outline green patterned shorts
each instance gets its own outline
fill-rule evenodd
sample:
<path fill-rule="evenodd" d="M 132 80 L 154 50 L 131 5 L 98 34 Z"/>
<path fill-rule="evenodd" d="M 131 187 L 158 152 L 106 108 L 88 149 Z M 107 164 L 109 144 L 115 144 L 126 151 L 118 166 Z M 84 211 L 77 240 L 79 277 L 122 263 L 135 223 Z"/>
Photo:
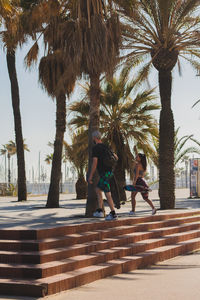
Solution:
<path fill-rule="evenodd" d="M 109 171 L 105 172 L 106 173 L 100 175 L 100 179 L 97 186 L 98 188 L 106 193 L 110 192 L 111 191 L 110 188 L 110 184 L 109 182 L 112 177 L 113 177 L 113 173 L 112 171 Z"/>

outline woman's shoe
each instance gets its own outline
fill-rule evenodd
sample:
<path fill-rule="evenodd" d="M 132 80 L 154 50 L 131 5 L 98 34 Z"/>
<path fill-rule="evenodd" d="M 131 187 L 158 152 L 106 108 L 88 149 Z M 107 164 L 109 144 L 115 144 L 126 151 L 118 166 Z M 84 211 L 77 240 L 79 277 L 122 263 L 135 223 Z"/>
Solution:
<path fill-rule="evenodd" d="M 131 216 L 135 216 L 137 214 L 133 211 L 130 211 L 129 214 Z"/>
<path fill-rule="evenodd" d="M 156 208 L 153 208 L 152 211 L 152 215 L 155 215 L 157 211 Z"/>

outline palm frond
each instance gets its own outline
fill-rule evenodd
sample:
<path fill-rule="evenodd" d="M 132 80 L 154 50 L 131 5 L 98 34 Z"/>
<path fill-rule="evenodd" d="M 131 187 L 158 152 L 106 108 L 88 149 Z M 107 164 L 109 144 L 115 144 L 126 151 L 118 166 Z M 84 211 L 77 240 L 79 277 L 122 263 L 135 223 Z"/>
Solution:
<path fill-rule="evenodd" d="M 200 100 L 197 100 L 192 106 L 192 108 L 197 105 L 200 101 Z"/>

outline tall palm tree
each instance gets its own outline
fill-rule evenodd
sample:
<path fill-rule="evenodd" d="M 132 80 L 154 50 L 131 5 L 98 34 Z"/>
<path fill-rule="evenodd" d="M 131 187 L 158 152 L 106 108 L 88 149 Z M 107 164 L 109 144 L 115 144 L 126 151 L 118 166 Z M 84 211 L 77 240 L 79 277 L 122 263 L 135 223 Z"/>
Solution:
<path fill-rule="evenodd" d="M 136 84 L 135 81 L 127 84 L 127 76 L 122 72 L 119 78 L 105 83 L 102 88 L 100 100 L 100 131 L 102 131 L 105 142 L 109 143 L 110 145 L 117 154 L 119 159 L 115 168 L 114 174 L 119 188 L 120 198 L 122 202 L 126 201 L 126 195 L 123 189 L 125 182 L 125 170 L 132 171 L 133 163 L 133 155 L 131 149 L 133 145 L 137 145 L 137 148 L 145 152 L 148 156 L 153 150 L 151 146 L 151 142 L 152 136 L 158 136 L 158 129 L 157 124 L 151 112 L 160 108 L 152 101 L 156 98 L 152 90 L 146 90 L 140 93 L 136 93 L 135 88 Z M 76 102 L 70 106 L 70 110 L 76 114 L 70 122 L 71 125 L 75 125 L 77 127 L 87 126 L 89 110 L 89 100 L 87 96 L 80 102 Z M 87 89 L 87 95 L 89 93 Z"/>
<path fill-rule="evenodd" d="M 116 63 L 116 59 L 119 51 L 120 36 L 119 23 L 116 13 L 111 5 L 112 1 L 108 1 L 110 10 L 106 8 L 107 1 L 101 0 L 72 0 L 66 1 L 49 0 L 41 2 L 38 6 L 38 30 L 42 31 L 44 37 L 45 45 L 48 46 L 48 53 L 54 61 L 54 69 L 51 68 L 52 80 L 57 80 L 57 86 L 59 85 L 65 93 L 66 91 L 66 85 L 75 81 L 77 76 L 84 74 L 90 77 L 92 87 L 90 96 L 91 100 L 90 107 L 89 136 L 89 166 L 91 166 L 91 155 L 92 143 L 91 132 L 99 128 L 99 101 L 100 93 L 99 84 L 101 74 L 105 72 L 111 73 Z M 86 208 L 86 215 L 91 215 L 96 208 L 94 188 L 90 185 L 88 200 Z M 35 61 L 37 57 L 38 47 L 37 41 L 27 56 L 27 62 Z M 58 197 L 52 194 L 59 191 L 54 189 L 52 192 L 50 187 L 51 198 L 48 194 L 47 207 L 51 206 L 50 202 L 56 200 L 58 206 Z M 46 77 L 47 69 L 40 68 L 40 76 Z M 56 67 L 61 68 L 62 64 L 62 76 L 58 78 Z M 54 185 L 57 184 L 54 177 L 52 179 Z M 56 167 L 53 163 L 52 170 Z M 41 10 L 42 4 L 45 9 Z M 34 10 L 35 17 L 37 10 Z M 41 29 L 43 23 L 45 27 Z"/>
<path fill-rule="evenodd" d="M 6 50 L 6 55 L 7 65 L 11 86 L 11 95 L 13 111 L 14 119 L 15 136 L 17 148 L 17 154 L 18 176 L 18 201 L 22 201 L 27 200 L 26 178 L 25 167 L 25 163 L 23 143 L 22 124 L 21 120 L 20 105 L 20 101 L 19 88 L 16 69 L 15 60 L 15 54 L 17 46 L 20 39 L 22 43 L 21 32 L 17 29 L 19 29 L 19 19 L 22 12 L 19 7 L 17 1 L 0 1 L 0 12 L 2 12 L 2 3 L 4 3 L 9 11 L 2 15 L 3 19 L 4 29 L 1 33 L 1 38 L 3 42 L 4 46 Z"/>
<path fill-rule="evenodd" d="M 65 30 L 66 23 L 70 22 L 68 14 L 68 8 L 66 3 L 57 1 L 40 1 L 39 4 L 34 7 L 30 16 L 31 20 L 37 19 L 37 24 L 34 24 L 33 28 L 29 27 L 30 34 L 32 38 L 36 39 L 35 43 L 26 56 L 26 64 L 29 66 L 38 59 L 38 53 L 39 49 L 38 45 L 37 36 L 33 34 L 38 31 L 43 35 L 45 50 L 45 54 L 41 59 L 39 65 L 39 80 L 42 86 L 47 92 L 49 96 L 56 99 L 56 132 L 54 144 L 54 150 L 52 163 L 50 184 L 46 206 L 49 208 L 59 207 L 59 185 L 61 177 L 61 168 L 62 156 L 64 133 L 66 129 L 66 95 L 70 95 L 73 90 L 75 84 L 77 73 L 73 71 L 73 63 L 77 56 L 70 61 L 65 58 L 61 44 L 65 43 L 64 33 L 69 34 Z M 37 14 L 39 18 L 35 18 Z M 66 11 L 64 5 L 66 5 Z"/>
<path fill-rule="evenodd" d="M 56 133 L 54 145 L 54 152 L 53 156 L 51 174 L 51 178 L 46 207 L 52 208 L 53 207 L 59 207 L 59 184 L 61 177 L 61 172 L 62 154 L 64 135 L 66 128 L 66 94 L 72 92 L 75 80 L 73 77 L 71 80 L 72 81 L 65 84 L 62 80 L 62 75 L 63 77 L 65 63 L 62 58 L 60 53 L 58 59 L 57 52 L 54 56 L 54 53 L 49 53 L 49 54 L 41 59 L 39 69 L 39 77 L 40 81 L 44 87 L 47 91 L 49 95 L 56 98 Z M 54 75 L 52 78 L 52 74 Z M 49 49 L 50 52 L 52 51 Z"/>
<path fill-rule="evenodd" d="M 87 184 L 85 178 L 85 172 L 88 160 L 88 146 L 87 142 L 85 143 L 87 136 L 86 137 L 87 132 L 84 132 L 83 129 L 82 129 L 72 135 L 72 141 L 71 145 L 68 143 L 64 141 L 65 156 L 74 166 L 77 171 L 78 175 L 78 179 L 76 183 L 76 189 L 77 199 L 85 199 L 87 196 Z"/>
<path fill-rule="evenodd" d="M 123 14 L 124 26 L 123 24 L 124 47 L 128 52 L 125 57 L 128 69 L 136 64 L 143 63 L 143 67 L 139 75 L 142 78 L 147 77 L 152 65 L 158 72 L 160 94 L 161 106 L 160 118 L 159 167 L 159 180 L 161 204 L 161 209 L 165 209 L 174 208 L 175 200 L 174 187 L 175 189 L 174 166 L 174 120 L 171 105 L 172 71 L 177 63 L 179 67 L 179 58 L 185 58 L 196 70 L 200 70 L 200 64 L 199 60 L 200 56 L 199 19 L 198 13 L 199 4 L 199 0 L 146 0 L 136 1 L 130 0 L 128 7 L 125 1 L 116 0 L 115 2 L 120 6 L 120 10 Z M 136 2 L 137 7 L 133 6 Z"/>
<path fill-rule="evenodd" d="M 79 25 L 82 31 L 81 42 L 83 49 L 81 69 L 81 72 L 88 75 L 90 79 L 90 101 L 89 122 L 88 141 L 89 157 L 88 172 L 90 172 L 92 161 L 92 149 L 93 145 L 92 136 L 92 132 L 99 129 L 99 119 L 100 97 L 100 78 L 101 74 L 106 72 L 107 74 L 112 75 L 113 71 L 118 59 L 121 34 L 118 17 L 112 5 L 112 1 L 98 0 L 91 0 L 87 1 L 82 0 L 78 1 L 78 17 L 80 21 Z M 97 208 L 97 197 L 94 189 L 95 181 L 97 181 L 97 174 L 94 177 L 94 185 L 88 185 L 88 194 L 86 208 L 86 216 L 90 217 Z"/>

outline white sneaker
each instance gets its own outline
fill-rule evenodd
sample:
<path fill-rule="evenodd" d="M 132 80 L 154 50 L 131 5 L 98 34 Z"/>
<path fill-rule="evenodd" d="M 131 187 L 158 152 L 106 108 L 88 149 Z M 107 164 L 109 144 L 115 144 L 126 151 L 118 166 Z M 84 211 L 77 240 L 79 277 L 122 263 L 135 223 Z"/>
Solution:
<path fill-rule="evenodd" d="M 153 210 L 152 208 L 152 215 L 155 215 L 157 211 L 155 207 Z"/>
<path fill-rule="evenodd" d="M 130 211 L 129 214 L 131 216 L 135 216 L 137 214 L 133 211 Z"/>
<path fill-rule="evenodd" d="M 111 212 L 106 216 L 105 220 L 117 220 L 118 218 L 116 214 L 112 214 Z"/>
<path fill-rule="evenodd" d="M 100 218 L 104 218 L 104 215 L 102 211 L 98 212 L 100 211 L 96 211 L 93 213 L 93 217 Z"/>

